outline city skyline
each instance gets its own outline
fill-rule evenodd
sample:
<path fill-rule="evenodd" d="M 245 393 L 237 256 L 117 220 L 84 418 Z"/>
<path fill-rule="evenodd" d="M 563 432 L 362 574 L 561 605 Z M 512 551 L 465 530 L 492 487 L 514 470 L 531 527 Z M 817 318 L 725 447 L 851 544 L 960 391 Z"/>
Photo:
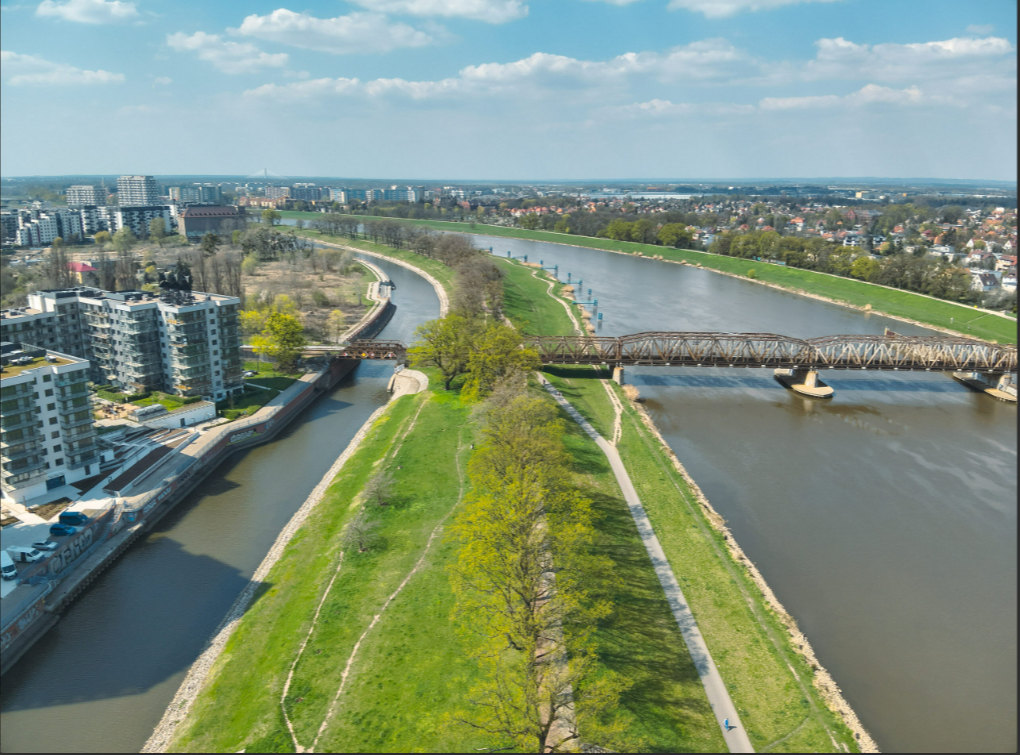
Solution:
<path fill-rule="evenodd" d="M 1016 5 L 1008 2 L 878 2 L 874 0 L 564 0 L 554 3 L 531 0 L 362 0 L 311 3 L 309 10 L 293 10 L 274 3 L 175 5 L 173 15 L 155 3 L 97 0 L 3 3 L 0 171 L 4 176 L 114 174 L 183 175 L 250 175 L 264 166 L 294 176 L 409 176 L 417 180 L 544 181 L 854 177 L 1016 181 Z"/>

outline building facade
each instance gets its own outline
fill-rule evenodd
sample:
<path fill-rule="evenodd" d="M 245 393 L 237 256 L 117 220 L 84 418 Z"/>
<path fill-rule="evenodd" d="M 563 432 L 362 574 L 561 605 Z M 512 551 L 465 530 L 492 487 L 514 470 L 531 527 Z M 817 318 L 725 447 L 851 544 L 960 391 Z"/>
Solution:
<path fill-rule="evenodd" d="M 121 207 L 130 206 L 150 206 L 160 204 L 160 189 L 153 176 L 126 176 L 119 176 L 117 183 L 118 203 Z"/>
<path fill-rule="evenodd" d="M 104 187 L 91 185 L 73 185 L 68 188 L 66 192 L 66 200 L 68 207 L 79 207 L 87 205 L 105 205 L 107 193 Z"/>
<path fill-rule="evenodd" d="M 97 384 L 111 384 L 128 393 L 158 390 L 183 396 L 201 396 L 217 401 L 243 391 L 238 298 L 197 292 L 158 295 L 139 291 L 110 292 L 89 287 L 37 292 L 28 296 L 29 307 L 0 312 L 0 339 L 28 342 L 90 360 L 90 379 Z"/>
<path fill-rule="evenodd" d="M 230 206 L 199 205 L 187 207 L 180 211 L 178 218 L 178 231 L 190 240 L 200 240 L 205 234 L 211 232 L 228 240 L 234 230 L 245 230 L 245 217 L 237 207 Z"/>
<path fill-rule="evenodd" d="M 99 453 L 88 391 L 89 363 L 85 360 L 28 344 L 4 342 L 0 344 L 0 388 L 2 392 L 0 403 L 0 486 L 4 498 L 20 502 L 99 472 Z"/>

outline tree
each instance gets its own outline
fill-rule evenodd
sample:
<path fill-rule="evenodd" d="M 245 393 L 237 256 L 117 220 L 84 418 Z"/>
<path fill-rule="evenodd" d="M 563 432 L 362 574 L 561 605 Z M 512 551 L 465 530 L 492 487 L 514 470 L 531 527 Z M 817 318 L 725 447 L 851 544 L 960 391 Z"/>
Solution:
<path fill-rule="evenodd" d="M 456 599 L 454 615 L 458 629 L 483 672 L 483 680 L 470 691 L 474 708 L 457 717 L 462 723 L 492 734 L 523 751 L 552 752 L 575 749 L 582 727 L 587 740 L 614 746 L 612 714 L 624 685 L 610 674 L 597 681 L 591 675 L 595 654 L 591 635 L 596 621 L 610 614 L 611 604 L 594 593 L 612 579 L 608 560 L 592 553 L 595 532 L 591 520 L 591 503 L 571 487 L 562 424 L 550 399 L 503 388 L 483 405 L 483 443 L 468 465 L 471 488 L 452 528 L 460 546 L 451 581 Z"/>
<path fill-rule="evenodd" d="M 395 487 L 395 480 L 392 474 L 387 470 L 381 470 L 372 476 L 366 484 L 363 490 L 363 497 L 365 502 L 381 506 L 388 505 L 393 499 Z"/>
<path fill-rule="evenodd" d="M 329 337 L 335 342 L 339 343 L 342 336 L 346 330 L 346 316 L 340 309 L 333 309 L 327 317 L 326 324 L 326 330 Z"/>
<path fill-rule="evenodd" d="M 468 376 L 465 386 L 465 395 L 470 398 L 483 398 L 489 395 L 499 382 L 524 376 L 530 370 L 537 369 L 540 363 L 538 353 L 532 349 L 522 348 L 522 337 L 514 328 L 500 323 L 490 323 L 473 341 L 467 361 Z"/>
<path fill-rule="evenodd" d="M 443 318 L 427 322 L 417 328 L 415 332 L 417 340 L 407 351 L 411 366 L 436 366 L 444 378 L 444 389 L 450 390 L 452 381 L 466 370 L 471 348 L 472 337 L 477 328 L 474 322 L 459 313 L 452 313 Z"/>
<path fill-rule="evenodd" d="M 675 248 L 690 247 L 693 237 L 684 224 L 680 223 L 666 223 L 659 231 L 657 236 L 660 243 L 665 246 L 670 246 Z"/>
<path fill-rule="evenodd" d="M 373 540 L 372 535 L 379 523 L 370 520 L 365 509 L 361 507 L 344 528 L 341 540 L 344 550 L 357 546 L 359 552 L 365 552 L 370 548 Z"/>
<path fill-rule="evenodd" d="M 93 238 L 96 245 L 101 248 L 111 242 L 111 234 L 105 230 L 100 230 L 95 233 Z"/>
<path fill-rule="evenodd" d="M 277 210 L 270 208 L 265 208 L 261 214 L 262 222 L 266 225 L 271 226 L 275 226 L 280 218 L 280 214 Z"/>
<path fill-rule="evenodd" d="M 215 255 L 220 241 L 219 237 L 214 232 L 208 232 L 201 238 L 201 247 L 203 256 L 208 257 Z"/>
<path fill-rule="evenodd" d="M 163 217 L 159 218 L 152 218 L 148 224 L 148 231 L 149 237 L 155 240 L 161 249 L 166 235 L 166 223 Z"/>
<path fill-rule="evenodd" d="M 262 334 L 268 341 L 265 353 L 272 359 L 285 371 L 294 370 L 297 359 L 306 343 L 301 322 L 296 316 L 280 312 L 272 312 L 267 316 L 265 327 Z"/>
<path fill-rule="evenodd" d="M 128 252 L 137 242 L 137 238 L 129 227 L 125 226 L 117 231 L 112 238 L 112 243 L 115 250 L 121 253 Z"/>

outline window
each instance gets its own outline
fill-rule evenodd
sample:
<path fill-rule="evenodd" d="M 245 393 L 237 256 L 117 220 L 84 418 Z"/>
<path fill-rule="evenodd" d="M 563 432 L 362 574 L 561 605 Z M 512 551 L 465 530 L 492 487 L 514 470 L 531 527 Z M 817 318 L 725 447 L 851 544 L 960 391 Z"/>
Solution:
<path fill-rule="evenodd" d="M 63 459 L 61 458 L 57 458 L 54 462 L 54 466 L 59 466 L 63 465 Z"/>
<path fill-rule="evenodd" d="M 55 403 L 51 403 L 47 405 L 46 409 L 47 411 L 51 411 L 55 410 L 56 406 Z"/>
<path fill-rule="evenodd" d="M 50 397 L 54 395 L 54 389 L 50 388 L 51 389 L 46 389 L 44 395 L 46 397 Z"/>
<path fill-rule="evenodd" d="M 55 453 L 59 452 L 63 449 L 62 448 L 61 444 L 58 444 L 53 447 L 52 452 Z"/>
<path fill-rule="evenodd" d="M 53 431 L 55 432 L 51 432 L 50 438 L 53 439 L 57 439 L 59 436 L 59 431 Z"/>
<path fill-rule="evenodd" d="M 52 425 L 57 424 L 59 418 L 55 417 L 51 417 L 53 418 L 50 418 L 48 424 Z"/>
<path fill-rule="evenodd" d="M 51 382 L 52 380 L 52 376 L 51 374 L 47 374 L 43 376 L 43 382 Z"/>

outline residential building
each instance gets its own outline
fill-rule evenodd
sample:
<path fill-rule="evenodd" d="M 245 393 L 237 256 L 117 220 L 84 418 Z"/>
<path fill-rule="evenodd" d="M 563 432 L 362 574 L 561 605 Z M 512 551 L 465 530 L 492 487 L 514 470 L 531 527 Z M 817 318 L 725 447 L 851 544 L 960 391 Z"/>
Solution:
<path fill-rule="evenodd" d="M 138 291 L 111 292 L 85 286 L 62 290 L 40 291 L 28 296 L 28 308 L 0 312 L 0 339 L 25 341 L 90 360 L 90 379 L 99 384 L 112 384 L 129 393 L 155 389 L 184 396 L 201 396 L 218 401 L 243 390 L 238 319 L 239 298 L 196 292 L 169 292 L 162 295 Z"/>
<path fill-rule="evenodd" d="M 89 205 L 105 205 L 107 193 L 104 187 L 92 185 L 73 185 L 68 188 L 66 192 L 66 200 L 68 207 L 79 207 Z"/>
<path fill-rule="evenodd" d="M 323 195 L 323 190 L 313 183 L 296 183 L 290 189 L 290 198 L 298 200 L 313 201 L 318 201 Z"/>
<path fill-rule="evenodd" d="M 0 346 L 0 389 L 2 393 L 0 404 L 0 488 L 3 498 L 20 502 L 98 473 L 99 455 L 88 390 L 89 364 L 86 360 L 21 342 L 2 342 Z"/>
<path fill-rule="evenodd" d="M 290 187 L 266 186 L 265 191 L 265 197 L 269 199 L 278 199 L 290 197 Z"/>
<path fill-rule="evenodd" d="M 126 176 L 119 176 L 117 183 L 118 203 L 121 207 L 130 206 L 151 206 L 160 204 L 160 192 L 158 184 L 152 176 Z"/>
<path fill-rule="evenodd" d="M 165 233 L 170 233 L 174 226 L 176 218 L 176 207 L 171 205 L 125 206 L 123 204 L 114 210 L 110 231 L 115 232 L 125 227 L 129 228 L 137 238 L 147 238 L 149 234 L 149 224 L 151 220 L 159 218 L 164 220 L 165 228 Z"/>
<path fill-rule="evenodd" d="M 51 244 L 57 237 L 70 241 L 82 238 L 84 234 L 81 216 L 77 210 L 69 209 L 45 210 L 18 210 L 17 217 L 18 226 L 14 239 L 15 244 L 21 246 L 42 246 Z"/>

